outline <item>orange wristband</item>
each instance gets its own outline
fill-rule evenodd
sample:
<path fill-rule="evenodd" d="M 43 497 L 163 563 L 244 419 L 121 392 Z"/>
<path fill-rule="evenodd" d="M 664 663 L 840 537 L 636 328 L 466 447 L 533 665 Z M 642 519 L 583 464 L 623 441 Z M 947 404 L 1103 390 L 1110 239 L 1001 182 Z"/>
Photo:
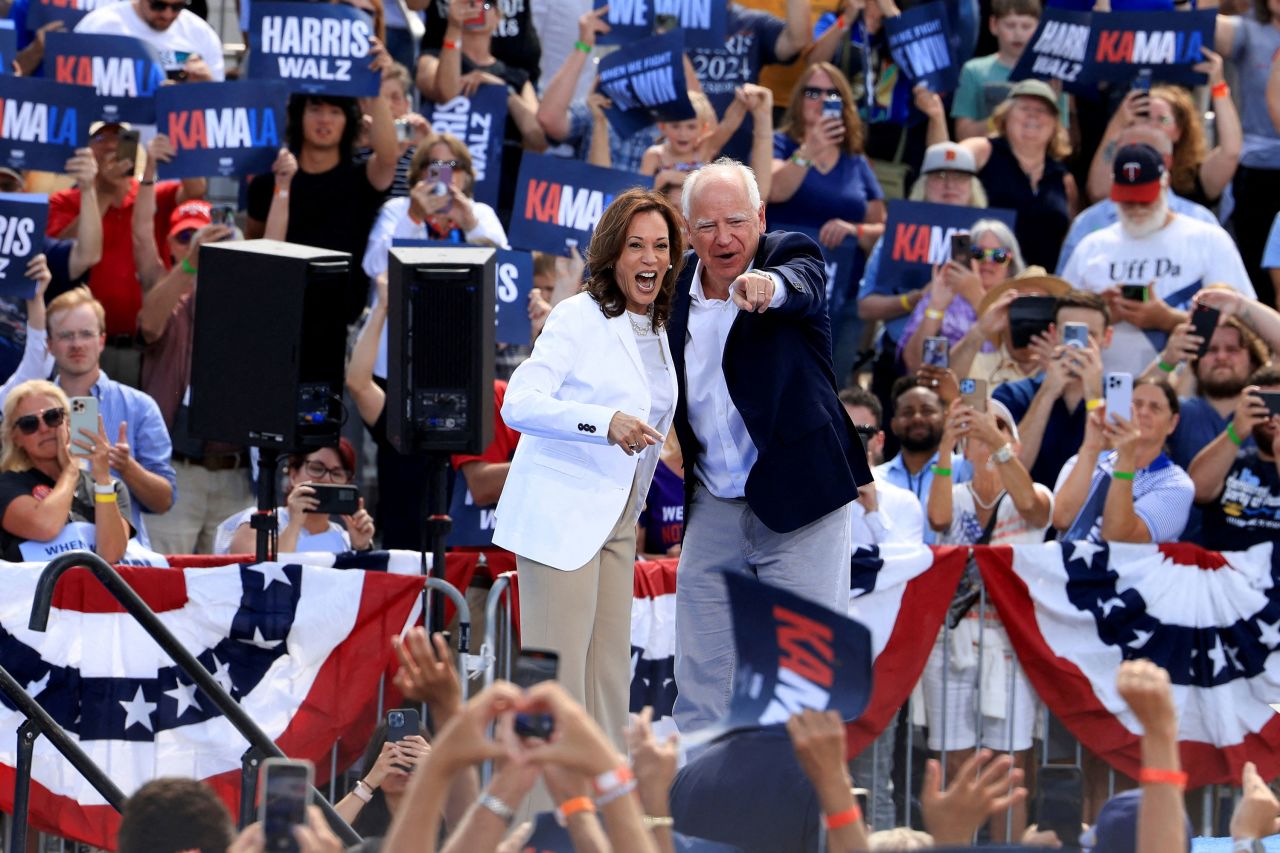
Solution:
<path fill-rule="evenodd" d="M 1185 790 L 1189 778 L 1186 772 L 1173 770 L 1143 767 L 1140 771 L 1138 781 L 1142 784 L 1167 784 L 1175 786 L 1180 790 Z"/>
<path fill-rule="evenodd" d="M 586 796 L 579 796 L 564 801 L 556 810 L 560 821 L 562 825 L 571 817 L 576 814 L 584 812 L 596 813 L 596 808 L 595 804 L 591 798 Z"/>
<path fill-rule="evenodd" d="M 1212 98 L 1224 98 L 1229 96 L 1230 92 L 1230 88 L 1226 82 L 1222 82 L 1212 87 L 1211 92 Z"/>
<path fill-rule="evenodd" d="M 448 50 L 454 50 L 458 49 L 458 42 L 446 39 L 442 41 L 443 49 Z"/>
<path fill-rule="evenodd" d="M 832 815 L 824 815 L 824 824 L 827 830 L 836 830 L 845 827 L 862 819 L 862 813 L 856 801 L 850 808 L 842 812 Z"/>

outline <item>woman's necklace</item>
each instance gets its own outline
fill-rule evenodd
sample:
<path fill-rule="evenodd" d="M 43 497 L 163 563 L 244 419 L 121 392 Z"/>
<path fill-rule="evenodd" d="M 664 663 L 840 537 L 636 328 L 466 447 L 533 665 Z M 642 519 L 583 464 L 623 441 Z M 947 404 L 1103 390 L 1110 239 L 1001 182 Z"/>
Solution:
<path fill-rule="evenodd" d="M 989 503 L 982 500 L 979 496 L 971 481 L 967 486 L 976 505 L 982 509 L 988 511 L 994 508 L 1006 491 L 1002 488 Z"/>
<path fill-rule="evenodd" d="M 627 316 L 633 332 L 638 336 L 646 336 L 652 334 L 652 325 L 648 315 L 645 315 L 642 320 L 637 321 L 636 316 L 631 311 L 626 311 Z"/>

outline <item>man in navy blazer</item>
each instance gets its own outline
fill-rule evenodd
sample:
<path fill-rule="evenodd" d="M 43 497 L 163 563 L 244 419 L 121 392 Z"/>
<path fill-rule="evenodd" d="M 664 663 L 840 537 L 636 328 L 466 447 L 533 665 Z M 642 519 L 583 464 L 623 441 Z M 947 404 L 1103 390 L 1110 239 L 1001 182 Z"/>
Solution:
<path fill-rule="evenodd" d="M 864 450 L 838 397 L 831 356 L 831 335 L 825 300 L 825 266 L 818 246 L 804 234 L 764 233 L 764 210 L 752 172 L 735 161 L 721 160 L 692 174 L 684 184 L 683 201 L 693 253 L 678 281 L 668 332 L 680 390 L 674 421 L 685 464 L 685 535 L 677 576 L 676 721 L 682 731 L 693 731 L 719 720 L 727 708 L 735 662 L 731 617 L 721 570 L 743 571 L 844 613 L 848 607 L 851 504 L 862 487 L 874 489 Z"/>

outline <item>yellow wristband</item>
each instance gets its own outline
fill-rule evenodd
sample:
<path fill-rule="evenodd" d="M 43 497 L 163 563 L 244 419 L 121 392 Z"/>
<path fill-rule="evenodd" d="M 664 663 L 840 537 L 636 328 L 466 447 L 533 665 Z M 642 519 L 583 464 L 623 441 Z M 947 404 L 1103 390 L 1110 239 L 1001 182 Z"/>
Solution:
<path fill-rule="evenodd" d="M 913 309 L 908 294 L 900 294 L 900 303 L 905 311 L 909 312 Z"/>
<path fill-rule="evenodd" d="M 1091 412 L 1102 407 L 1105 403 L 1104 399 L 1098 398 L 1087 400 L 1086 405 L 1086 411 Z"/>
<path fill-rule="evenodd" d="M 117 497 L 115 493 L 109 494 L 95 494 L 94 497 L 95 503 L 117 503 Z"/>
<path fill-rule="evenodd" d="M 936 309 L 930 308 L 925 310 L 925 318 L 942 321 L 945 315 L 943 311 Z"/>

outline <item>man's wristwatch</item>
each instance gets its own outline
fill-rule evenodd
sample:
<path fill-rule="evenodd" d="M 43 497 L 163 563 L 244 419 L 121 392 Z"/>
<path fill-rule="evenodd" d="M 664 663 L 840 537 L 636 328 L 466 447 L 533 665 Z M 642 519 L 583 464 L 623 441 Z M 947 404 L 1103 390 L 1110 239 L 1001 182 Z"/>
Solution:
<path fill-rule="evenodd" d="M 1265 853 L 1265 848 L 1261 839 L 1245 838 L 1233 839 L 1233 853 Z"/>

